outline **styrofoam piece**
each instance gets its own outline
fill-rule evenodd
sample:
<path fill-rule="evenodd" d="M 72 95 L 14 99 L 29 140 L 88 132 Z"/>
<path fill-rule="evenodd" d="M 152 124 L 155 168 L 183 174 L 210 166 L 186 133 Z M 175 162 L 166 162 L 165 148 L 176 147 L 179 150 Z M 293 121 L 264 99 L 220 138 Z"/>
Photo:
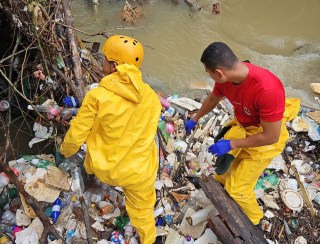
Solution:
<path fill-rule="evenodd" d="M 189 217 L 187 217 L 187 222 L 188 220 L 189 224 L 193 226 L 198 224 L 204 221 L 207 221 L 209 214 L 210 213 L 214 213 L 212 214 L 217 215 L 218 213 L 216 209 L 213 205 L 212 205 L 207 206 L 207 207 L 196 212 L 192 215 Z"/>
<path fill-rule="evenodd" d="M 261 197 L 261 198 L 267 207 L 272 208 L 277 210 L 281 209 L 279 207 L 274 200 L 273 196 L 269 195 L 265 195 Z"/>
<path fill-rule="evenodd" d="M 259 189 L 254 189 L 255 194 L 257 199 L 258 199 L 264 196 L 265 193 L 263 189 L 261 188 L 257 188 Z"/>
<path fill-rule="evenodd" d="M 16 216 L 16 224 L 19 226 L 29 226 L 31 224 L 31 220 L 30 217 L 27 216 L 21 209 L 17 209 Z"/>
<path fill-rule="evenodd" d="M 281 197 L 286 206 L 290 209 L 294 211 L 296 211 L 300 212 L 303 207 L 303 199 L 301 195 L 297 192 L 290 189 L 288 189 L 281 192 Z"/>
<path fill-rule="evenodd" d="M 188 235 L 194 238 L 194 239 L 198 239 L 204 232 L 204 231 L 206 228 L 207 222 L 205 221 L 193 226 L 188 223 L 187 218 L 188 217 L 192 216 L 195 212 L 192 208 L 188 208 L 184 217 L 179 228 L 179 230 L 184 236 Z"/>
<path fill-rule="evenodd" d="M 165 208 L 161 207 L 160 208 L 154 211 L 154 218 L 156 218 L 161 215 L 164 211 L 164 209 Z"/>
<path fill-rule="evenodd" d="M 291 126 L 294 131 L 297 132 L 307 132 L 309 128 L 308 123 L 305 119 L 299 116 L 297 116 L 297 117 L 293 119 Z"/>
<path fill-rule="evenodd" d="M 184 239 L 181 235 L 180 236 L 178 232 L 172 229 L 169 229 L 167 238 L 166 239 L 165 244 L 183 244 L 184 240 Z"/>
<path fill-rule="evenodd" d="M 283 191 L 289 189 L 296 191 L 298 190 L 298 183 L 296 179 L 292 179 L 286 178 L 285 179 L 281 179 L 279 185 L 280 190 Z"/>
<path fill-rule="evenodd" d="M 181 108 L 189 111 L 193 111 L 199 109 L 201 109 L 200 108 L 202 104 L 192 99 L 184 97 L 180 97 L 182 98 L 173 99 L 170 101 L 172 105 L 176 105 Z"/>
<path fill-rule="evenodd" d="M 17 233 L 16 234 L 17 237 L 15 241 L 16 244 L 25 244 L 38 243 L 39 240 L 37 232 L 32 228 L 27 228 Z"/>
<path fill-rule="evenodd" d="M 300 236 L 296 238 L 294 242 L 294 244 L 307 244 L 307 240 L 302 236 Z"/>
<path fill-rule="evenodd" d="M 174 145 L 175 149 L 179 151 L 180 152 L 185 153 L 185 152 L 187 149 L 187 143 L 181 140 L 177 140 L 179 141 L 174 141 Z"/>
<path fill-rule="evenodd" d="M 297 169 L 299 173 L 304 175 L 309 173 L 311 169 L 311 165 L 307 163 L 305 163 L 300 166 L 296 166 Z"/>
<path fill-rule="evenodd" d="M 268 169 L 275 169 L 277 171 L 281 170 L 283 171 L 285 167 L 285 162 L 281 154 L 275 157 L 274 158 L 271 162 L 270 165 L 267 166 Z"/>
<path fill-rule="evenodd" d="M 196 244 L 217 244 L 218 242 L 217 237 L 212 231 L 210 228 L 207 228 L 202 236 L 193 243 Z"/>
<path fill-rule="evenodd" d="M 269 210 L 267 210 L 264 214 L 264 216 L 268 218 L 269 219 L 273 218 L 275 215 Z"/>

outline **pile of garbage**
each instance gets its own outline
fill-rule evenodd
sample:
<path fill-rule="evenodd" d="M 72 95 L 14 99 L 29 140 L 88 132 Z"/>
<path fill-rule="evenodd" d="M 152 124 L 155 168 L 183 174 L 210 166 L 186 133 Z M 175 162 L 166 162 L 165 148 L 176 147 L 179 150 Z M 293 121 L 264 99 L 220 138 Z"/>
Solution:
<path fill-rule="evenodd" d="M 219 243 L 218 238 L 208 226 L 208 215 L 218 215 L 218 212 L 199 185 L 199 180 L 203 175 L 210 176 L 215 172 L 215 157 L 206 150 L 214 142 L 214 138 L 228 120 L 233 118 L 232 105 L 226 100 L 221 101 L 215 109 L 200 120 L 197 127 L 191 135 L 186 135 L 184 125 L 186 120 L 201 107 L 201 103 L 185 97 L 180 97 L 176 94 L 168 98 L 158 95 L 164 110 L 159 119 L 157 136 L 156 138 L 159 151 L 159 171 L 155 186 L 157 193 L 157 200 L 154 210 L 158 243 Z M 25 191 L 43 206 L 45 216 L 49 219 L 57 232 L 66 243 L 100 243 L 139 243 L 139 238 L 125 211 L 125 200 L 121 187 L 113 187 L 100 182 L 97 178 L 87 176 L 82 166 L 86 148 L 85 144 L 78 153 L 63 161 L 51 155 L 24 155 L 19 159 L 8 162 L 10 167 L 23 185 Z M 261 176 L 255 188 L 257 199 L 264 213 L 262 224 L 263 233 L 270 243 L 295 241 L 295 243 L 314 243 L 320 240 L 318 211 L 320 203 L 320 145 L 319 112 L 301 106 L 299 116 L 286 125 L 290 131 L 290 138 L 282 155 L 275 158 Z M 1 219 L 1 243 L 38 243 L 42 236 L 45 227 L 35 212 L 25 199 L 10 182 L 6 173 L 0 173 L 1 193 L 0 197 Z M 76 108 L 63 108 L 49 101 L 38 110 L 50 120 L 55 120 L 70 111 L 71 116 L 64 116 L 65 121 L 72 119 L 72 115 L 76 112 Z M 63 243 L 52 235 L 47 236 L 48 243 Z M 77 107 L 75 100 L 68 97 L 65 105 Z M 49 139 L 53 133 L 47 132 Z"/>

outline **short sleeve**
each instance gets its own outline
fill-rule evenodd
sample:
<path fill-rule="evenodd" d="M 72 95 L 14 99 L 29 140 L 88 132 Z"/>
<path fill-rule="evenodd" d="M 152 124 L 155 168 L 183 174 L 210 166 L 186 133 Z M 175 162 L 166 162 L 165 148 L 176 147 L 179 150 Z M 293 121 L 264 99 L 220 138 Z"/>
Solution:
<path fill-rule="evenodd" d="M 280 89 L 274 89 L 266 91 L 265 91 L 259 96 L 258 101 L 258 108 L 260 116 L 260 120 L 268 122 L 275 122 L 281 120 L 283 117 L 284 112 L 285 108 L 285 94 L 283 90 L 279 88 Z"/>
<path fill-rule="evenodd" d="M 215 85 L 214 88 L 212 92 L 215 96 L 219 97 L 223 97 L 226 95 L 223 95 L 221 87 L 221 84 L 220 84 L 216 82 L 215 81 Z"/>

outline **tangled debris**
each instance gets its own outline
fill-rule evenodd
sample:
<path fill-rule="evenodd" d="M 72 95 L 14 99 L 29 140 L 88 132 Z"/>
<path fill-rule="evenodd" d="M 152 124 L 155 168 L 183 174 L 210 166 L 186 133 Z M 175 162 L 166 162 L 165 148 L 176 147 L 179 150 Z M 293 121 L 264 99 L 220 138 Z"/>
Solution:
<path fill-rule="evenodd" d="M 1 97 L 8 98 L 0 101 L 1 121 L 3 129 L 10 125 L 12 111 L 16 108 L 20 109 L 22 114 L 34 122 L 33 127 L 34 138 L 29 142 L 29 147 L 46 140 L 58 145 L 72 118 L 76 113 L 86 92 L 95 87 L 102 77 L 98 54 L 83 44 L 75 35 L 68 1 L 36 1 L 30 2 L 5 0 L 0 3 L 1 17 L 3 22 L 11 20 L 18 36 L 11 33 L 12 46 L 7 49 L 12 53 L 0 61 L 0 69 L 1 77 L 7 86 L 0 90 Z M 30 243 L 123 243 L 128 240 L 137 244 L 139 239 L 125 211 L 125 201 L 121 188 L 109 186 L 87 176 L 81 168 L 85 147 L 76 155 L 63 162 L 51 155 L 13 155 L 17 160 L 8 161 L 6 152 L 10 149 L 13 151 L 9 130 L 5 130 L 6 144 L 0 159 L 0 185 L 2 190 L 0 196 L 1 220 L 1 242 Z M 198 102 L 188 98 L 176 96 L 167 97 L 158 95 L 163 107 L 163 112 L 159 120 L 157 138 L 159 153 L 159 171 L 155 187 L 157 191 L 157 201 L 154 211 L 159 242 L 168 244 L 194 240 L 196 244 L 224 242 L 223 236 L 213 232 L 207 219 L 220 215 L 217 206 L 213 205 L 199 183 L 204 176 L 210 177 L 215 171 L 215 159 L 207 150 L 225 123 L 234 116 L 231 104 L 226 99 L 219 103 L 218 107 L 200 120 L 197 128 L 189 137 L 185 133 L 184 124 L 202 105 Z M 290 134 L 290 139 L 282 155 L 277 156 L 261 177 L 255 189 L 258 201 L 265 214 L 262 224 L 263 233 L 270 243 L 319 243 L 319 232 L 320 176 L 319 111 L 302 107 L 298 118 L 287 124 Z M 136 17 L 142 16 L 142 11 L 126 2 L 124 14 L 126 21 L 136 21 Z M 214 4 L 214 10 L 217 15 L 220 11 L 218 3 Z M 317 83 L 313 83 L 312 87 L 315 92 L 319 91 Z M 107 36 L 108 32 L 93 34 Z M 98 1 L 91 1 L 94 6 L 98 5 Z M 1 115 L 6 114 L 5 121 Z M 197 1 L 188 1 L 193 4 Z"/>

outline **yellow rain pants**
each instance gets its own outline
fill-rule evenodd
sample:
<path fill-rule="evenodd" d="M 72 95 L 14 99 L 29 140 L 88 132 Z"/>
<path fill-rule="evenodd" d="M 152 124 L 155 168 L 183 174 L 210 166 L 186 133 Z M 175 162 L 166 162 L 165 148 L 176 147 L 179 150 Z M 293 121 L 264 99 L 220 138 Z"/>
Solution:
<path fill-rule="evenodd" d="M 229 194 L 240 206 L 244 212 L 255 225 L 259 224 L 260 220 L 263 216 L 263 213 L 260 209 L 256 200 L 256 196 L 254 192 L 254 188 L 260 176 L 265 169 L 271 162 L 273 158 L 281 153 L 289 136 L 288 132 L 286 128 L 286 123 L 297 116 L 300 106 L 300 99 L 291 98 L 286 100 L 286 106 L 282 123 L 279 141 L 271 145 L 256 147 L 237 149 L 228 152 L 233 155 L 235 158 L 227 172 L 222 175 L 215 174 L 214 178 L 218 181 L 223 184 L 226 190 Z M 243 138 L 262 132 L 262 127 L 258 127 L 254 126 L 246 127 L 241 126 L 238 122 L 234 120 L 232 127 L 224 136 L 225 139 L 238 139 Z"/>
<path fill-rule="evenodd" d="M 60 150 L 64 156 L 69 157 L 77 152 L 85 141 L 87 145 L 87 152 L 84 164 L 86 171 L 90 174 L 95 174 L 101 181 L 110 185 L 122 187 L 126 198 L 126 209 L 132 224 L 137 230 L 142 244 L 151 244 L 155 241 L 156 233 L 153 211 L 155 200 L 155 193 L 154 184 L 158 167 L 156 144 L 154 140 L 161 109 L 161 105 L 157 95 L 149 86 L 143 82 L 140 70 L 133 65 L 124 64 L 116 66 L 117 71 L 103 78 L 100 82 L 98 87 L 88 92 L 76 117 L 71 121 L 70 126 Z"/>

